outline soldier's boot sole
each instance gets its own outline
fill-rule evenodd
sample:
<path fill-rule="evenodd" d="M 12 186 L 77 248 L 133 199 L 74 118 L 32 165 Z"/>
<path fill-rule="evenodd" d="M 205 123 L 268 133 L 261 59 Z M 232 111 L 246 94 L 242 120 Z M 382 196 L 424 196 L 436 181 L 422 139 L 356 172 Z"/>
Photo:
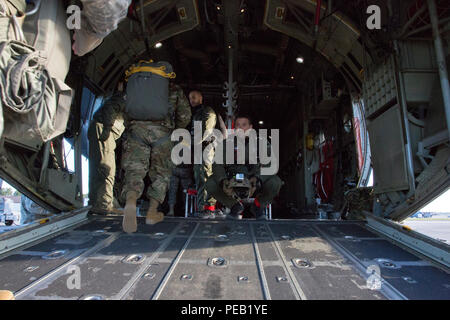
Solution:
<path fill-rule="evenodd" d="M 123 216 L 123 221 L 122 225 L 123 227 L 123 231 L 127 233 L 133 233 L 137 231 L 137 226 L 136 207 L 137 195 L 134 193 L 130 193 L 130 195 L 127 195 L 127 202 L 124 209 Z"/>
<path fill-rule="evenodd" d="M 10 291 L 6 290 L 0 290 L 0 300 L 15 300 L 14 294 Z"/>

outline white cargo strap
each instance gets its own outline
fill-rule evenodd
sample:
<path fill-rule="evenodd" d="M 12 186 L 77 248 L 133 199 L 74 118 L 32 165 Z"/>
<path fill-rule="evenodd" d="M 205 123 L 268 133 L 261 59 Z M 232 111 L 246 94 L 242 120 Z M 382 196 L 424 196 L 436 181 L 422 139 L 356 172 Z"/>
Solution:
<path fill-rule="evenodd" d="M 26 40 L 24 35 L 20 24 L 17 17 L 14 15 L 12 15 L 7 6 L 4 0 L 0 0 L 0 17 L 4 18 L 11 19 L 13 23 L 12 25 L 13 27 L 16 40 L 22 42 L 26 43 Z"/>
<path fill-rule="evenodd" d="M 32 10 L 26 12 L 25 15 L 26 16 L 30 16 L 35 14 L 39 9 L 41 4 L 41 0 L 31 0 L 31 3 L 33 3 L 33 7 L 34 6 Z"/>

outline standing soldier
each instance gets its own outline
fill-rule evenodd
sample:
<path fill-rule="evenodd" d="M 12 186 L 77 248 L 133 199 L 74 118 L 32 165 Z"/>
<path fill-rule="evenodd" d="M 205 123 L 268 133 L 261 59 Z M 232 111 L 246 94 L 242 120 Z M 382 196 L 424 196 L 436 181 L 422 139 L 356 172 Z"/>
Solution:
<path fill-rule="evenodd" d="M 212 161 L 214 157 L 214 148 L 209 148 L 209 151 L 207 155 L 203 155 L 203 159 L 201 164 L 194 164 L 194 177 L 197 188 L 198 200 L 197 199 L 198 217 L 206 219 L 211 219 L 215 218 L 215 208 L 216 200 L 208 194 L 205 186 L 208 179 L 212 174 Z M 211 134 L 216 125 L 217 117 L 215 112 L 211 107 L 203 105 L 203 97 L 201 92 L 194 90 L 189 93 L 189 99 L 190 103 L 193 108 L 192 123 L 192 131 L 196 121 L 201 122 L 202 136 L 201 140 L 197 142 L 202 143 L 202 152 L 209 144 L 213 142 Z"/>
<path fill-rule="evenodd" d="M 174 212 L 177 199 L 177 195 L 180 183 L 183 190 L 187 190 L 193 182 L 192 171 L 192 165 L 188 164 L 181 164 L 173 168 L 172 175 L 170 179 L 170 183 L 169 187 L 168 198 L 169 209 L 168 216 L 174 216 Z"/>
<path fill-rule="evenodd" d="M 182 90 L 178 85 L 171 83 L 170 86 L 170 90 L 169 101 L 171 105 L 175 107 L 175 119 L 171 122 L 170 126 L 172 130 L 187 127 L 191 119 L 191 112 L 189 103 Z M 169 197 L 168 201 L 169 205 L 169 211 L 168 215 L 173 216 L 174 214 L 174 209 L 176 201 L 176 194 L 178 190 L 178 183 L 181 179 L 182 188 L 186 189 L 192 182 L 192 165 L 186 164 L 188 165 L 181 164 L 175 168 L 169 158 L 168 160 L 170 165 L 172 165 L 169 188 Z"/>
<path fill-rule="evenodd" d="M 158 206 L 164 201 L 173 165 L 171 159 L 172 142 L 170 137 L 174 128 L 184 128 L 189 124 L 191 113 L 188 102 L 181 88 L 175 85 L 165 86 L 162 78 L 174 78 L 175 74 L 170 72 L 171 66 L 167 63 L 154 64 L 151 60 L 130 69 L 129 75 L 143 73 L 143 76 L 137 78 L 138 82 L 131 91 L 135 99 L 143 99 L 132 104 L 127 104 L 128 108 L 132 108 L 134 104 L 143 104 L 143 110 L 135 109 L 131 114 L 127 129 L 128 139 L 125 143 L 123 158 L 123 166 L 125 170 L 125 178 L 122 196 L 126 201 L 124 212 L 123 230 L 128 233 L 137 231 L 136 210 L 136 201 L 142 194 L 144 187 L 144 178 L 148 173 L 151 183 L 147 192 L 150 203 L 146 216 L 146 224 L 156 224 L 164 219 L 164 214 L 158 210 Z M 162 106 L 144 96 L 148 94 L 157 93 L 157 98 L 164 97 L 164 89 L 168 98 L 167 102 L 154 100 L 161 104 L 167 104 L 168 110 L 165 110 L 165 117 L 161 120 L 150 120 L 158 118 L 156 113 Z M 144 81 L 153 79 L 153 88 L 138 87 L 147 85 Z M 127 91 L 127 97 L 131 94 Z"/>
<path fill-rule="evenodd" d="M 125 97 L 123 90 L 123 82 L 119 81 L 116 92 L 107 100 L 93 116 L 93 120 L 88 129 L 89 149 L 89 204 L 93 206 L 91 211 L 104 214 L 110 212 L 118 213 L 113 207 L 113 189 L 116 170 L 116 161 L 115 156 L 116 142 L 121 136 L 124 130 L 124 119 Z"/>

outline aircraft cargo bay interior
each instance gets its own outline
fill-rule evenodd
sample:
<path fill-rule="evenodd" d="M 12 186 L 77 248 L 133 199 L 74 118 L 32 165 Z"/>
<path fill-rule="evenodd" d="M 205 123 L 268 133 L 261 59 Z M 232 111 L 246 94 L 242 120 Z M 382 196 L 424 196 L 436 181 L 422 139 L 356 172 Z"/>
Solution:
<path fill-rule="evenodd" d="M 443 0 L 353 0 L 79 0 L 51 1 L 0 0 L 0 71 L 0 192 L 0 293 L 18 299 L 269 299 L 281 300 L 330 299 L 450 299 L 450 94 L 448 72 L 450 52 L 450 4 Z M 69 270 L 90 276 L 71 289 Z"/>

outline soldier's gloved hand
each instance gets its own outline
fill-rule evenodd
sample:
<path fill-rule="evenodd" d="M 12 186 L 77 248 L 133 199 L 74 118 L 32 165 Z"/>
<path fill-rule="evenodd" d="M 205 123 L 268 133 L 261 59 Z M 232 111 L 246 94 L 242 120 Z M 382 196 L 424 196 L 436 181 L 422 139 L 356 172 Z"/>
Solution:
<path fill-rule="evenodd" d="M 100 136 L 99 135 L 99 140 L 104 142 L 105 141 L 109 138 L 111 131 L 111 127 L 107 126 L 105 126 L 104 125 L 103 130 Z"/>
<path fill-rule="evenodd" d="M 225 179 L 221 181 L 221 186 L 225 194 L 229 196 L 232 196 L 234 192 L 232 187 L 230 185 L 230 181 L 227 179 Z"/>
<path fill-rule="evenodd" d="M 249 180 L 251 186 L 249 192 L 249 197 L 252 197 L 255 193 L 257 190 L 261 188 L 262 184 L 261 180 L 257 177 L 256 176 L 252 176 Z"/>

